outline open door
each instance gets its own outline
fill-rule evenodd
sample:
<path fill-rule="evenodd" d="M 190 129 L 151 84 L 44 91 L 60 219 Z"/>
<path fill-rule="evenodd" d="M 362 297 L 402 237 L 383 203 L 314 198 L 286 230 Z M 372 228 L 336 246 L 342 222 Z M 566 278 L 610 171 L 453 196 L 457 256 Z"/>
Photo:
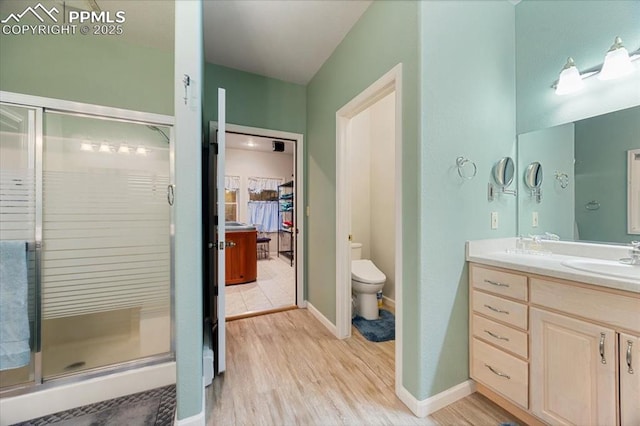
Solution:
<path fill-rule="evenodd" d="M 216 375 L 225 371 L 226 366 L 225 359 L 225 250 L 226 246 L 225 235 L 225 186 L 224 182 L 225 124 L 225 89 L 218 89 L 218 121 L 216 126 L 211 126 L 209 140 L 204 146 L 203 185 L 205 189 L 203 203 L 204 231 L 207 241 L 204 257 L 205 276 L 204 295 L 205 329 L 209 335 L 214 355 L 214 362 L 213 371 Z"/>
<path fill-rule="evenodd" d="M 215 372 L 218 374 L 225 371 L 226 367 L 225 357 L 226 345 L 225 320 L 225 250 L 226 246 L 225 229 L 225 143 L 226 124 L 225 122 L 226 94 L 225 89 L 218 88 L 218 124 L 216 158 L 216 188 L 217 234 L 218 238 L 217 251 L 217 257 L 215 286 L 218 294 L 217 301 L 218 320 L 217 331 L 217 353 L 213 355 L 217 360 Z"/>

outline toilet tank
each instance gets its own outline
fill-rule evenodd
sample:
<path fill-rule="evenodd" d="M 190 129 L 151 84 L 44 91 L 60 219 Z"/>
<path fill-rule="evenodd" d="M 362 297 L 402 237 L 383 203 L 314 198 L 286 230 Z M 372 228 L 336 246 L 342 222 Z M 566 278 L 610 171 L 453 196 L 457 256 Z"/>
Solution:
<path fill-rule="evenodd" d="M 351 245 L 351 260 L 357 260 L 361 259 L 362 253 L 362 243 L 356 243 L 352 242 Z"/>

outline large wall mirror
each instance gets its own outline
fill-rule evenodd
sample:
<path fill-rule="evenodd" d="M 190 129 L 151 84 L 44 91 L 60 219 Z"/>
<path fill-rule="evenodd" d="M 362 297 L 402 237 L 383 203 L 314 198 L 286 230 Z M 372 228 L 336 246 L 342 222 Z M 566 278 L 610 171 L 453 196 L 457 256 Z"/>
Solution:
<path fill-rule="evenodd" d="M 549 232 L 559 235 L 562 240 L 577 240 L 626 244 L 640 238 L 630 227 L 628 218 L 632 209 L 628 201 L 637 202 L 640 198 L 633 198 L 630 193 L 640 189 L 639 174 L 637 178 L 631 178 L 628 172 L 629 151 L 640 149 L 640 106 L 626 109 L 550 128 L 519 135 L 518 140 L 517 180 L 518 184 L 518 231 L 520 235 L 541 234 Z M 543 196 L 539 203 L 525 184 L 527 166 L 535 162 L 540 163 L 544 169 L 545 178 L 542 184 Z"/>

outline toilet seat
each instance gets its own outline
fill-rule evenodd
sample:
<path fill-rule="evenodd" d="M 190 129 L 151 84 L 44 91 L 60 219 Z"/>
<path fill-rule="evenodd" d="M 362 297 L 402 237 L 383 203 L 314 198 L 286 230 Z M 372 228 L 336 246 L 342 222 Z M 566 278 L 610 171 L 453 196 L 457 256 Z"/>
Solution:
<path fill-rule="evenodd" d="M 384 273 L 379 270 L 371 260 L 366 259 L 352 260 L 351 275 L 352 279 L 359 282 L 367 284 L 377 284 L 384 283 L 386 279 Z"/>

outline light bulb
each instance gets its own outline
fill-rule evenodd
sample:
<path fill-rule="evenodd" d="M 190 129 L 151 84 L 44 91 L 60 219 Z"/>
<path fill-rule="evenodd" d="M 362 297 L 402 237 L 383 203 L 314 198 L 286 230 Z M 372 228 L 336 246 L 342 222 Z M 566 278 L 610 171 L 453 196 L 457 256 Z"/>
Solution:
<path fill-rule="evenodd" d="M 108 143 L 104 142 L 100 144 L 99 151 L 100 152 L 111 152 L 111 148 Z"/>
<path fill-rule="evenodd" d="M 84 141 L 86 142 L 81 142 L 80 149 L 82 151 L 94 151 L 93 146 L 90 141 Z"/>
<path fill-rule="evenodd" d="M 122 144 L 119 146 L 118 153 L 128 154 L 130 153 L 130 149 L 126 144 Z"/>
<path fill-rule="evenodd" d="M 145 147 L 141 146 L 138 146 L 136 150 L 136 154 L 142 155 L 146 155 L 147 151 Z"/>

